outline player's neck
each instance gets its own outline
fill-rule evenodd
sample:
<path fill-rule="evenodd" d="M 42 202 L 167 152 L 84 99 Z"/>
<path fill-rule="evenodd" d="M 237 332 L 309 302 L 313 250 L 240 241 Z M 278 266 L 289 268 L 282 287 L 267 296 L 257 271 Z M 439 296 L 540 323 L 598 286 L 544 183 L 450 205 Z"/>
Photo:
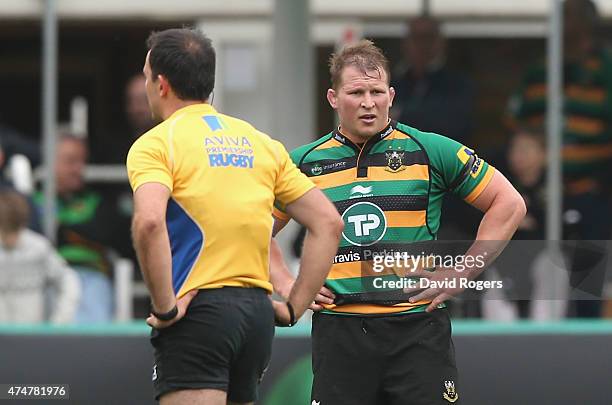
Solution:
<path fill-rule="evenodd" d="M 167 102 L 162 108 L 162 117 L 164 121 L 168 118 L 178 110 L 191 105 L 199 104 L 203 104 L 207 102 L 206 100 L 203 101 L 199 100 L 183 100 L 176 98 L 172 100 Z"/>
<path fill-rule="evenodd" d="M 355 135 L 348 133 L 343 132 L 341 127 L 339 132 L 343 135 L 353 143 L 356 145 L 360 145 L 362 146 L 372 137 L 361 136 Z"/>

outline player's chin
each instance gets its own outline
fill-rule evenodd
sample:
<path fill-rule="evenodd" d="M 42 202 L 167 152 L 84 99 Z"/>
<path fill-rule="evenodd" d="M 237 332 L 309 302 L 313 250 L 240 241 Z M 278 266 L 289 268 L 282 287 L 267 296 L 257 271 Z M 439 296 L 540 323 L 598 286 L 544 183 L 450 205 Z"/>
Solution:
<path fill-rule="evenodd" d="M 379 131 L 371 131 L 373 132 L 368 132 L 365 134 L 363 136 L 364 139 L 369 139 L 375 136 L 378 132 Z"/>
<path fill-rule="evenodd" d="M 376 121 L 372 122 L 360 122 L 359 128 L 360 136 L 367 138 L 371 137 L 377 134 L 384 129 L 384 126 L 380 127 L 382 126 L 377 122 Z"/>

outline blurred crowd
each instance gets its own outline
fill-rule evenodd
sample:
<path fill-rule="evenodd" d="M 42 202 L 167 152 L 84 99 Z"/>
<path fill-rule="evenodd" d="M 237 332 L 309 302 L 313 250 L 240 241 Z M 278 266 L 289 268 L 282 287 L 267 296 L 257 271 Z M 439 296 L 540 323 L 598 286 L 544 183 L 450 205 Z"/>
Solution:
<path fill-rule="evenodd" d="M 113 321 L 116 308 L 113 281 L 113 270 L 118 257 L 128 258 L 136 263 L 130 237 L 131 203 L 131 191 L 127 183 L 118 185 L 88 184 L 85 180 L 85 170 L 90 160 L 90 148 L 96 151 L 95 161 L 110 164 L 124 164 L 129 148 L 134 140 L 153 126 L 144 88 L 144 76 L 136 74 L 125 84 L 125 113 L 129 127 L 116 133 L 98 145 L 90 145 L 82 134 L 71 133 L 67 130 L 58 130 L 55 163 L 57 233 L 54 246 L 41 235 L 44 198 L 41 188 L 30 193 L 15 186 L 7 162 L 19 154 L 27 157 L 33 167 L 40 163 L 40 146 L 10 128 L 0 127 L 0 168 L 4 169 L 0 179 L 0 234 L 2 241 L 0 248 L 0 322 L 19 323 L 46 322 L 59 323 L 101 323 Z M 146 315 L 148 304 L 144 303 L 141 315 Z"/>
<path fill-rule="evenodd" d="M 128 127 L 114 129 L 112 134 L 91 144 L 82 135 L 64 131 L 59 134 L 56 156 L 57 208 L 58 228 L 54 246 L 40 234 L 43 196 L 39 189 L 31 193 L 16 191 L 6 168 L 11 158 L 19 154 L 26 156 L 34 167 L 41 162 L 39 145 L 0 123 L 0 274 L 0 322 L 108 322 L 114 318 L 113 265 L 118 257 L 134 258 L 130 240 L 131 194 L 128 185 L 111 186 L 87 184 L 84 180 L 84 171 L 90 158 L 96 163 L 122 164 L 133 141 L 153 126 L 141 73 L 135 74 L 125 85 L 124 109 Z M 450 305 L 455 316 L 500 319 L 578 317 L 612 317 L 602 298 L 608 264 L 605 244 L 612 229 L 612 194 L 610 176 L 612 165 L 612 53 L 600 43 L 597 33 L 599 18 L 594 2 L 587 0 L 565 0 L 564 7 L 562 162 L 563 174 L 563 239 L 570 241 L 593 241 L 586 248 L 579 243 L 566 245 L 567 283 L 584 294 L 568 293 L 553 312 L 538 306 L 539 283 L 549 283 L 541 269 L 551 265 L 541 257 L 543 244 L 532 244 L 533 249 L 512 247 L 484 277 L 505 277 L 514 288 L 526 290 L 515 296 L 471 297 L 457 300 Z M 508 98 L 506 115 L 498 118 L 506 125 L 492 136 L 503 138 L 503 148 L 479 148 L 473 134 L 475 123 L 478 79 L 447 67 L 446 60 L 448 44 L 443 34 L 440 21 L 427 15 L 409 19 L 401 48 L 402 62 L 394 69 L 392 82 L 397 94 L 391 111 L 394 119 L 419 129 L 443 134 L 471 147 L 505 174 L 524 197 L 529 211 L 514 239 L 524 241 L 544 240 L 546 235 L 546 186 L 547 152 L 546 137 L 547 79 L 545 54 L 524 73 L 520 86 Z M 469 240 L 474 238 L 480 217 L 475 209 L 459 201 L 449 199 L 445 202 L 439 239 Z M 584 253 L 590 245 L 597 255 Z M 299 254 L 299 236 L 295 251 Z M 90 157 L 90 147 L 96 154 Z"/>

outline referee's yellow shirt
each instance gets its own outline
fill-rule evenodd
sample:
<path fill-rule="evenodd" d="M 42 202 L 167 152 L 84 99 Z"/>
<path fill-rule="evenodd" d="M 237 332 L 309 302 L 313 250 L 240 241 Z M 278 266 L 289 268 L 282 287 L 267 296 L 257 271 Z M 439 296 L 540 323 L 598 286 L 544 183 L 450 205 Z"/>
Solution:
<path fill-rule="evenodd" d="M 273 221 L 272 213 L 274 200 L 288 205 L 314 187 L 313 183 L 297 169 L 282 144 L 260 132 L 244 121 L 218 113 L 210 104 L 196 104 L 178 110 L 166 120 L 140 137 L 132 146 L 127 158 L 127 169 L 131 186 L 134 191 L 143 184 L 152 182 L 164 184 L 172 193 L 168 202 L 166 220 L 171 247 L 173 288 L 179 298 L 192 289 L 218 288 L 224 286 L 259 287 L 272 291 L 269 279 L 269 246 Z"/>

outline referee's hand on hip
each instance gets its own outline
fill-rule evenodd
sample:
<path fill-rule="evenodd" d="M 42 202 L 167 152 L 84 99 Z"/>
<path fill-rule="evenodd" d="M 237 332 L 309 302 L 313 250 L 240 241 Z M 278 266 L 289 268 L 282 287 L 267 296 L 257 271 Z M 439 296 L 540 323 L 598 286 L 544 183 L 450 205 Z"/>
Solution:
<path fill-rule="evenodd" d="M 178 300 L 176 305 L 178 310 L 177 315 L 173 318 L 169 320 L 161 320 L 156 317 L 152 314 L 146 319 L 146 323 L 153 328 L 160 329 L 168 327 L 180 320 L 184 316 L 189 305 L 192 300 L 197 294 L 199 290 L 190 291 Z"/>

